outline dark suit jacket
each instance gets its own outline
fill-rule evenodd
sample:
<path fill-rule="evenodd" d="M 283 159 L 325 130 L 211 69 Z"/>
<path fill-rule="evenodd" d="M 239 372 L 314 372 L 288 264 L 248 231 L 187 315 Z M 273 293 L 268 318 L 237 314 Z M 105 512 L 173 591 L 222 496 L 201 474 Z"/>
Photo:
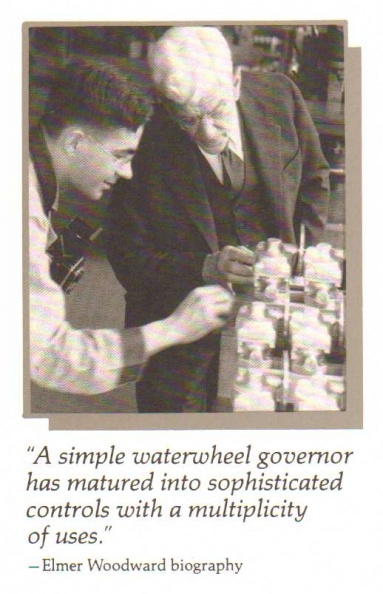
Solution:
<path fill-rule="evenodd" d="M 212 214 L 200 172 L 194 144 L 159 108 L 153 119 L 147 126 L 138 152 L 133 161 L 134 178 L 129 182 L 121 180 L 116 186 L 110 208 L 111 222 L 110 228 L 109 257 L 117 277 L 127 291 L 127 326 L 142 324 L 169 314 L 190 290 L 204 283 L 201 274 L 203 260 L 207 254 L 218 250 L 218 242 Z M 297 229 L 301 220 L 305 222 L 308 244 L 319 243 L 327 218 L 329 191 L 328 167 L 321 150 L 318 135 L 299 90 L 290 79 L 281 74 L 255 73 L 243 73 L 239 107 L 244 129 L 256 160 L 271 235 L 288 242 L 295 242 Z"/>

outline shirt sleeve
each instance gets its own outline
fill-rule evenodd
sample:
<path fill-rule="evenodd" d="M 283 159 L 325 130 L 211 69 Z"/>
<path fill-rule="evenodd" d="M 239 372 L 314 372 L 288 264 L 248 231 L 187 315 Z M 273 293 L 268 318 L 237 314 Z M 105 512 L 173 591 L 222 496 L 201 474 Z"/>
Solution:
<path fill-rule="evenodd" d="M 128 379 L 133 379 L 145 358 L 145 350 L 142 336 L 139 329 L 125 330 L 76 330 L 66 321 L 65 296 L 62 290 L 50 277 L 50 260 L 46 253 L 50 224 L 43 211 L 38 184 L 32 167 L 29 179 L 29 250 L 30 285 L 29 296 L 30 320 L 30 364 L 31 378 L 41 385 L 50 389 L 80 394 L 91 394 L 109 391 Z M 128 374 L 130 367 L 132 376 Z"/>

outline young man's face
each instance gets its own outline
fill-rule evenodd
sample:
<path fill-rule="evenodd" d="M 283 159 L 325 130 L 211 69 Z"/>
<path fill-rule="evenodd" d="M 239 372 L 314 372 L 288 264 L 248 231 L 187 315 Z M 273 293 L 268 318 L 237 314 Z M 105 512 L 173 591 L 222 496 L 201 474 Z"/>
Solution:
<path fill-rule="evenodd" d="M 109 190 L 120 177 L 128 179 L 132 178 L 132 168 L 131 163 L 142 135 L 143 126 L 136 131 L 121 127 L 104 130 L 81 128 L 71 130 L 72 135 L 68 144 L 70 157 L 66 174 L 66 180 L 69 185 L 75 188 L 91 200 L 99 200 L 105 192 Z"/>

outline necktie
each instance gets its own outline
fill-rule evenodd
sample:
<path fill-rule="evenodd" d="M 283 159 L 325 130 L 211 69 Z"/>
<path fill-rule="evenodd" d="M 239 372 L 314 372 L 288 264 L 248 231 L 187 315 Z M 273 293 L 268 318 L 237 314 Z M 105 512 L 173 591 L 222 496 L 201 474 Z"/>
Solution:
<path fill-rule="evenodd" d="M 223 164 L 224 181 L 225 185 L 229 185 L 235 192 L 239 192 L 242 189 L 244 181 L 244 163 L 231 149 L 227 148 L 221 153 L 222 166 Z"/>

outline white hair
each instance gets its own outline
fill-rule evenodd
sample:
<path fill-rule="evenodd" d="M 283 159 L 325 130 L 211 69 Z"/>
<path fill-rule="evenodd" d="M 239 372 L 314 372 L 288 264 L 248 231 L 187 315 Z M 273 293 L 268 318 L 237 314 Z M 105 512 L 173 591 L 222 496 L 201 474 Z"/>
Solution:
<path fill-rule="evenodd" d="M 153 43 L 149 49 L 148 57 L 154 83 L 158 91 L 170 100 L 181 105 L 191 105 L 203 108 L 211 96 L 219 92 L 222 96 L 227 91 L 231 92 L 233 83 L 233 66 L 230 48 L 221 32 L 216 27 L 171 27 L 157 42 Z"/>

